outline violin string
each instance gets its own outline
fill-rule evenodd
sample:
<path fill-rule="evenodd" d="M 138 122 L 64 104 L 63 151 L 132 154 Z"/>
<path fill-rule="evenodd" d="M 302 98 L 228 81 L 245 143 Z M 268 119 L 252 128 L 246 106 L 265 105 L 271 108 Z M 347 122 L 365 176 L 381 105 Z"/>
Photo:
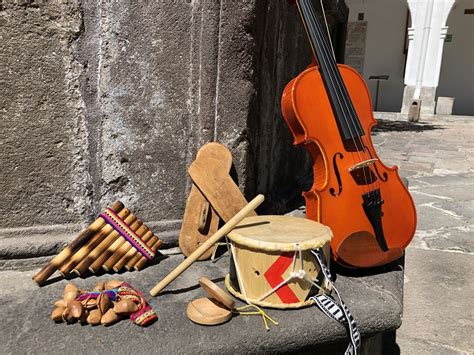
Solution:
<path fill-rule="evenodd" d="M 331 73 L 335 80 L 334 81 L 337 85 L 335 94 L 338 95 L 338 90 L 349 114 L 348 117 L 353 128 L 357 131 L 357 125 L 354 120 L 358 121 L 360 125 L 360 122 L 351 101 L 335 61 L 331 61 L 330 52 L 328 48 L 329 44 L 321 25 L 316 19 L 316 15 L 314 10 L 312 7 L 312 20 L 315 21 L 317 33 L 322 43 L 321 48 L 329 63 L 326 67 L 330 69 Z M 357 152 L 359 159 L 362 163 L 361 153 L 366 161 L 371 158 L 367 153 L 363 138 L 356 133 L 355 137 L 358 141 L 362 149 L 362 153 L 358 148 Z M 371 190 L 370 185 L 374 183 L 371 176 L 370 182 L 367 176 L 365 167 L 361 167 L 365 184 L 361 187 L 365 194 L 366 188 Z M 355 146 L 357 149 L 357 144 L 354 139 L 354 135 L 352 133 L 351 125 L 348 123 L 348 128 Z M 379 184 L 379 180 L 375 179 L 376 186 Z M 324 13 L 324 8 L 321 3 L 322 8 L 321 9 Z M 348 122 L 346 117 L 344 117 L 346 123 Z M 341 101 L 341 100 L 338 96 L 338 100 Z M 373 173 L 369 170 L 371 174 Z"/>
<path fill-rule="evenodd" d="M 344 116 L 346 123 L 351 123 L 347 126 L 350 130 L 352 123 L 352 127 L 356 132 L 358 126 L 354 120 L 357 116 L 351 103 L 350 99 L 343 83 L 336 63 L 331 58 L 328 40 L 324 34 L 324 32 L 320 23 L 315 16 L 317 16 L 313 8 L 310 8 L 311 12 L 310 13 L 315 24 L 315 31 L 316 35 L 319 35 L 319 39 L 322 45 L 321 47 L 323 56 L 326 56 L 327 64 L 326 65 L 330 72 L 328 74 L 332 75 L 334 88 L 336 89 L 335 95 L 339 93 L 342 99 L 340 99 L 338 95 L 338 100 L 343 102 L 347 111 L 348 117 L 351 121 L 349 122 L 346 116 Z M 360 137 L 357 134 L 356 137 Z M 324 8 L 321 9 L 324 11 Z M 351 135 L 352 137 L 352 130 Z"/>
<path fill-rule="evenodd" d="M 331 50 L 330 53 L 332 53 L 332 58 L 334 58 L 334 61 L 330 60 L 331 57 L 328 53 L 327 57 L 330 59 L 329 65 L 333 72 L 334 78 L 339 87 L 340 92 L 346 104 L 350 114 L 352 115 L 351 122 L 356 130 L 358 125 L 361 129 L 360 123 L 359 121 L 359 125 L 353 120 L 357 118 L 357 114 L 353 105 L 352 104 L 348 93 L 340 75 L 337 65 L 331 38 L 326 17 L 325 13 L 325 9 L 322 0 L 320 2 L 321 10 L 323 14 L 326 28 L 326 36 L 320 22 L 316 17 L 317 16 L 313 8 L 311 8 L 313 17 L 313 19 L 317 25 L 316 28 L 319 32 L 322 39 L 326 47 L 326 51 L 329 52 L 328 48 Z"/>
<path fill-rule="evenodd" d="M 351 108 L 351 106 L 348 101 L 348 93 L 343 91 L 344 87 L 341 83 L 340 76 L 337 75 L 339 72 L 337 68 L 337 65 L 334 60 L 331 60 L 331 56 L 329 47 L 328 39 L 325 35 L 321 25 L 318 19 L 317 20 L 317 15 L 313 7 L 309 5 L 309 13 L 313 21 L 313 25 L 315 26 L 313 30 L 318 37 L 319 35 L 319 41 L 321 44 L 322 55 L 326 57 L 327 63 L 327 67 L 330 72 L 329 74 L 332 75 L 334 87 L 336 90 L 335 94 L 337 95 L 338 90 L 340 94 L 347 110 L 347 116 L 352 120 L 349 122 L 346 118 L 346 123 L 350 123 L 352 124 L 352 128 L 357 132 L 357 123 L 353 120 L 353 116 L 355 113 Z M 324 8 L 321 9 L 324 11 Z"/>
<path fill-rule="evenodd" d="M 323 4 L 323 0 L 320 0 L 320 5 L 322 10 L 322 14 L 323 14 L 326 31 L 329 41 L 330 46 L 334 60 L 336 61 L 336 57 L 335 53 L 334 48 L 331 37 L 327 20 L 325 12 L 325 9 Z"/>
<path fill-rule="evenodd" d="M 310 21 L 316 21 L 308 9 L 312 9 L 309 5 L 306 9 L 307 4 L 302 0 L 301 1 L 302 5 L 300 9 L 303 15 L 304 20 L 304 15 L 308 16 L 307 26 L 308 28 L 308 34 L 314 36 L 315 31 L 314 24 Z M 329 71 L 326 61 L 322 60 L 317 62 L 321 70 Z M 337 96 L 337 92 L 335 92 L 336 98 L 339 103 L 340 107 L 343 112 L 343 117 L 347 124 L 347 120 L 345 116 L 344 107 L 341 102 L 341 99 Z M 353 135 L 351 127 L 348 124 L 347 126 L 351 135 Z M 317 57 L 316 52 L 316 48 L 312 45 L 315 57 Z M 329 83 L 335 87 L 330 77 L 328 77 Z M 349 152 L 352 156 L 354 161 L 357 161 L 354 157 L 354 152 Z M 320 51 L 320 55 L 324 56 L 324 52 Z M 363 186 L 363 190 L 365 194 L 365 187 Z M 321 41 L 318 37 L 316 40 Z M 359 155 L 359 159 L 361 159 L 360 157 Z M 329 92 L 328 95 L 329 98 Z M 321 75 L 323 78 L 322 74 Z"/>
<path fill-rule="evenodd" d="M 324 6 L 323 1 L 324 0 L 320 0 L 320 6 L 323 14 L 326 32 L 332 54 L 335 62 L 336 62 L 336 56 L 335 57 L 334 47 L 332 42 L 328 24 Z M 347 97 L 349 109 L 351 110 L 354 115 L 354 117 L 358 119 L 358 115 L 355 111 L 355 108 L 351 101 L 350 97 Z M 367 155 L 365 150 L 366 148 L 363 138 L 359 137 L 360 142 L 364 151 L 366 158 L 372 158 Z M 375 179 L 375 189 L 380 188 L 380 183 L 379 179 Z M 367 179 L 365 167 L 362 168 L 364 176 L 364 182 L 367 183 Z M 342 77 L 337 75 L 336 76 L 337 80 L 341 81 Z M 343 89 L 347 89 L 346 88 L 343 82 L 341 84 Z M 347 90 L 344 90 L 346 95 L 348 94 Z M 336 70 L 338 68 L 336 63 Z M 371 132 L 366 132 L 369 133 Z"/>
<path fill-rule="evenodd" d="M 329 67 L 330 60 L 328 60 L 329 55 L 329 51 L 327 47 L 327 41 L 324 41 L 324 37 L 321 32 L 314 28 L 314 24 L 318 24 L 315 16 L 317 16 L 311 6 L 309 5 L 305 11 L 312 21 L 307 22 L 311 30 L 316 35 L 316 39 L 321 43 L 320 47 L 321 49 L 320 53 L 324 60 L 321 60 L 318 64 L 322 67 L 324 67 L 326 71 L 337 79 L 337 75 L 334 74 L 336 69 Z M 356 129 L 356 124 L 352 121 L 353 128 L 348 121 L 348 117 L 351 118 L 351 112 L 348 104 L 343 95 L 339 98 L 338 91 L 342 93 L 340 89 L 341 84 L 336 81 L 339 87 L 335 86 L 335 82 L 329 74 L 328 79 L 335 90 L 334 94 L 343 112 L 343 118 L 346 123 L 356 150 L 359 161 L 363 161 L 361 155 L 360 150 L 357 149 L 357 144 L 354 137 L 359 135 L 354 135 L 352 128 Z M 366 189 L 368 184 L 368 180 L 364 169 L 363 168 L 364 180 L 362 187 L 363 192 L 366 193 Z M 308 5 L 305 2 L 304 6 Z M 346 104 L 343 107 L 342 103 Z M 299 0 L 302 2 L 306 0 Z M 365 149 L 363 152 L 366 154 Z"/>
<path fill-rule="evenodd" d="M 343 117 L 346 123 L 352 137 L 353 133 L 351 127 L 348 123 L 346 116 L 346 110 L 348 115 L 350 112 L 348 108 L 346 101 L 344 106 L 342 104 L 344 100 L 340 98 L 337 92 L 337 88 L 334 84 L 330 76 L 326 78 L 331 82 L 329 82 L 335 90 L 334 94 L 339 104 L 339 106 L 343 112 Z M 323 38 L 321 38 L 320 33 L 315 30 L 314 25 L 311 21 L 308 24 L 312 33 L 316 35 L 316 39 L 321 43 L 323 42 Z M 328 65 L 328 60 L 322 62 L 317 64 L 323 69 L 330 74 L 330 69 L 331 69 Z M 311 20 L 315 21 L 314 14 L 310 11 L 312 7 L 307 7 L 309 8 L 304 10 L 307 11 L 307 15 L 309 16 Z M 320 53 L 322 57 L 327 56 L 324 49 L 328 50 L 322 45 Z M 316 53 L 316 49 L 314 48 L 314 49 Z"/>
<path fill-rule="evenodd" d="M 332 43 L 324 8 L 323 1 L 321 0 L 320 1 L 321 10 L 323 14 L 326 28 L 327 37 L 325 36 L 322 27 L 317 25 L 320 23 L 316 17 L 317 15 L 313 9 L 312 14 L 312 18 L 316 25 L 316 29 L 319 33 L 323 49 L 326 49 L 326 55 L 329 63 L 328 68 L 332 69 L 332 74 L 336 80 L 335 81 L 338 85 L 335 93 L 337 96 L 337 90 L 339 90 L 342 97 L 342 100 L 348 110 L 349 116 L 357 137 L 359 137 L 359 140 L 363 147 L 364 145 L 360 137 L 357 133 L 357 126 L 352 115 L 350 114 L 355 114 L 354 109 L 347 92 L 345 92 L 340 88 L 345 88 L 344 84 L 338 68 L 337 65 L 334 50 Z M 364 185 L 362 187 L 363 192 L 365 195 L 367 189 L 371 190 L 368 186 L 368 181 L 365 169 L 363 168 Z M 350 124 L 347 124 L 354 144 L 356 150 L 358 148 L 354 138 Z M 360 161 L 362 161 L 361 153 L 357 150 L 357 154 Z M 333 61 L 331 61 L 331 57 L 329 53 L 328 46 L 331 50 Z M 345 121 L 348 122 L 346 117 L 344 117 Z"/>
<path fill-rule="evenodd" d="M 342 95 L 345 100 L 348 101 L 347 105 L 353 116 L 351 119 L 353 120 L 354 118 L 358 120 L 358 116 L 355 110 L 355 108 L 349 96 L 345 86 L 340 75 L 336 75 L 336 79 L 340 84 L 342 88 Z M 330 33 L 323 3 L 323 0 L 320 0 L 320 5 L 324 19 L 325 26 L 326 30 L 327 38 L 330 42 L 325 44 L 330 46 L 331 52 L 334 58 L 334 62 L 330 62 L 335 65 L 335 69 L 339 72 L 337 65 L 337 63 L 335 63 L 336 59 Z M 360 142 L 362 146 L 364 155 L 366 159 L 373 158 L 365 151 L 366 147 L 363 137 L 358 136 Z M 380 180 L 376 177 L 374 189 L 380 188 Z M 367 184 L 366 170 L 364 166 L 363 168 L 364 180 Z M 370 168 L 368 172 L 371 172 Z M 372 181 L 371 184 L 374 184 Z"/>

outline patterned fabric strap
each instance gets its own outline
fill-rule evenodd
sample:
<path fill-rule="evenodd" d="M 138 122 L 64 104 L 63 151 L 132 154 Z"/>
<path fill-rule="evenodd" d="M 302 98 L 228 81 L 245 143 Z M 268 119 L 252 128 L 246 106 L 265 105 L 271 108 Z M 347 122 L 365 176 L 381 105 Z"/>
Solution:
<path fill-rule="evenodd" d="M 114 211 L 108 208 L 99 215 L 105 220 L 123 237 L 148 260 L 154 259 L 155 252 L 145 243 L 141 237 L 136 234 L 124 220 L 117 215 Z"/>
<path fill-rule="evenodd" d="M 323 294 L 312 297 L 319 309 L 330 318 L 337 321 L 342 324 L 348 329 L 351 341 L 346 350 L 344 355 L 356 355 L 359 353 L 361 344 L 361 337 L 357 327 L 357 325 L 352 315 L 342 299 L 332 280 L 331 274 L 326 266 L 323 262 L 322 256 L 319 251 L 312 251 L 318 263 L 323 274 L 331 285 L 339 301 L 339 305 L 335 300 L 327 295 L 323 295 Z"/>
<path fill-rule="evenodd" d="M 139 290 L 132 288 L 132 286 L 124 282 L 118 287 L 117 292 L 121 299 L 129 299 L 138 304 L 139 308 L 136 312 L 130 314 L 130 318 L 132 322 L 138 325 L 143 326 L 147 326 L 152 323 L 158 318 L 155 312 L 147 302 L 143 294 Z"/>

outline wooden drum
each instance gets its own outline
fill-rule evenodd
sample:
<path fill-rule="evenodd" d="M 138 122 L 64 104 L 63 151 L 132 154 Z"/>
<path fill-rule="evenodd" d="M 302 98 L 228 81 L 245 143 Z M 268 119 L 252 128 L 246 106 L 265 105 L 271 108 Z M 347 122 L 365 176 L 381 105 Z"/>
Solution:
<path fill-rule="evenodd" d="M 333 235 L 329 228 L 317 222 L 304 218 L 285 216 L 252 216 L 244 219 L 228 236 L 231 246 L 231 260 L 230 271 L 225 280 L 226 286 L 230 293 L 248 303 L 264 307 L 288 309 L 304 307 L 315 303 L 308 298 L 318 293 L 329 293 L 329 285 L 321 272 L 314 253 L 322 253 L 324 261 L 329 263 L 330 241 Z"/>

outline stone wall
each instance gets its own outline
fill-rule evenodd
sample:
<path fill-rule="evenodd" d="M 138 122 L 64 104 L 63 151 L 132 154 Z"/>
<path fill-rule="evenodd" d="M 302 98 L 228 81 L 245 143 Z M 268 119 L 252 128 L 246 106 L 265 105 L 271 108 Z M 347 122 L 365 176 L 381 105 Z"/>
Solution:
<path fill-rule="evenodd" d="M 171 245 L 175 244 L 190 182 L 185 171 L 201 145 L 209 141 L 220 141 L 232 150 L 239 186 L 249 198 L 258 192 L 267 194 L 269 203 L 261 209 L 268 212 L 283 212 L 307 180 L 308 162 L 305 151 L 292 147 L 292 140 L 280 114 L 280 97 L 286 83 L 306 66 L 310 59 L 306 38 L 295 9 L 282 0 L 213 1 L 209 0 L 141 1 L 114 0 L 108 1 L 80 0 L 5 0 L 0 5 L 1 114 L 0 133 L 0 186 L 3 196 L 0 206 L 0 259 L 50 254 L 114 200 L 119 198 L 142 219 L 154 226 Z M 335 1 L 326 1 L 328 8 L 338 12 Z"/>
<path fill-rule="evenodd" d="M 347 38 L 345 56 L 345 63 L 353 68 L 363 75 L 365 52 L 366 43 L 367 27 L 367 21 L 348 22 L 347 33 Z"/>

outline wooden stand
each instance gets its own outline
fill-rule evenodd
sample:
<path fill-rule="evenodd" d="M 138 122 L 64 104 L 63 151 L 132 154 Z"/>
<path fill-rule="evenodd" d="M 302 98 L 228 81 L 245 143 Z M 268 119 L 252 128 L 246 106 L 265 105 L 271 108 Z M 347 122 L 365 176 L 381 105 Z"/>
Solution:
<path fill-rule="evenodd" d="M 197 185 L 193 184 L 190 191 L 186 204 L 182 225 L 179 237 L 179 245 L 182 252 L 185 256 L 189 256 L 203 243 L 213 234 L 217 231 L 220 219 L 208 201 L 196 186 Z M 215 159 L 219 161 L 219 168 L 222 168 L 225 174 L 229 174 L 232 163 L 232 157 L 230 152 L 226 147 L 221 144 L 215 143 L 207 143 L 197 152 L 196 161 L 203 161 L 206 165 L 209 158 Z M 212 253 L 212 247 L 198 259 L 203 260 L 209 259 Z"/>
<path fill-rule="evenodd" d="M 227 222 L 246 205 L 247 201 L 229 174 L 232 163 L 231 152 L 224 146 L 217 143 L 208 143 L 200 149 L 195 160 L 190 166 L 188 171 L 193 183 L 187 202 L 179 239 L 180 248 L 185 256 L 189 256 L 217 230 L 220 220 Z M 208 259 L 212 253 L 212 249 L 208 249 L 198 260 Z M 255 216 L 256 214 L 253 210 L 250 215 Z"/>

